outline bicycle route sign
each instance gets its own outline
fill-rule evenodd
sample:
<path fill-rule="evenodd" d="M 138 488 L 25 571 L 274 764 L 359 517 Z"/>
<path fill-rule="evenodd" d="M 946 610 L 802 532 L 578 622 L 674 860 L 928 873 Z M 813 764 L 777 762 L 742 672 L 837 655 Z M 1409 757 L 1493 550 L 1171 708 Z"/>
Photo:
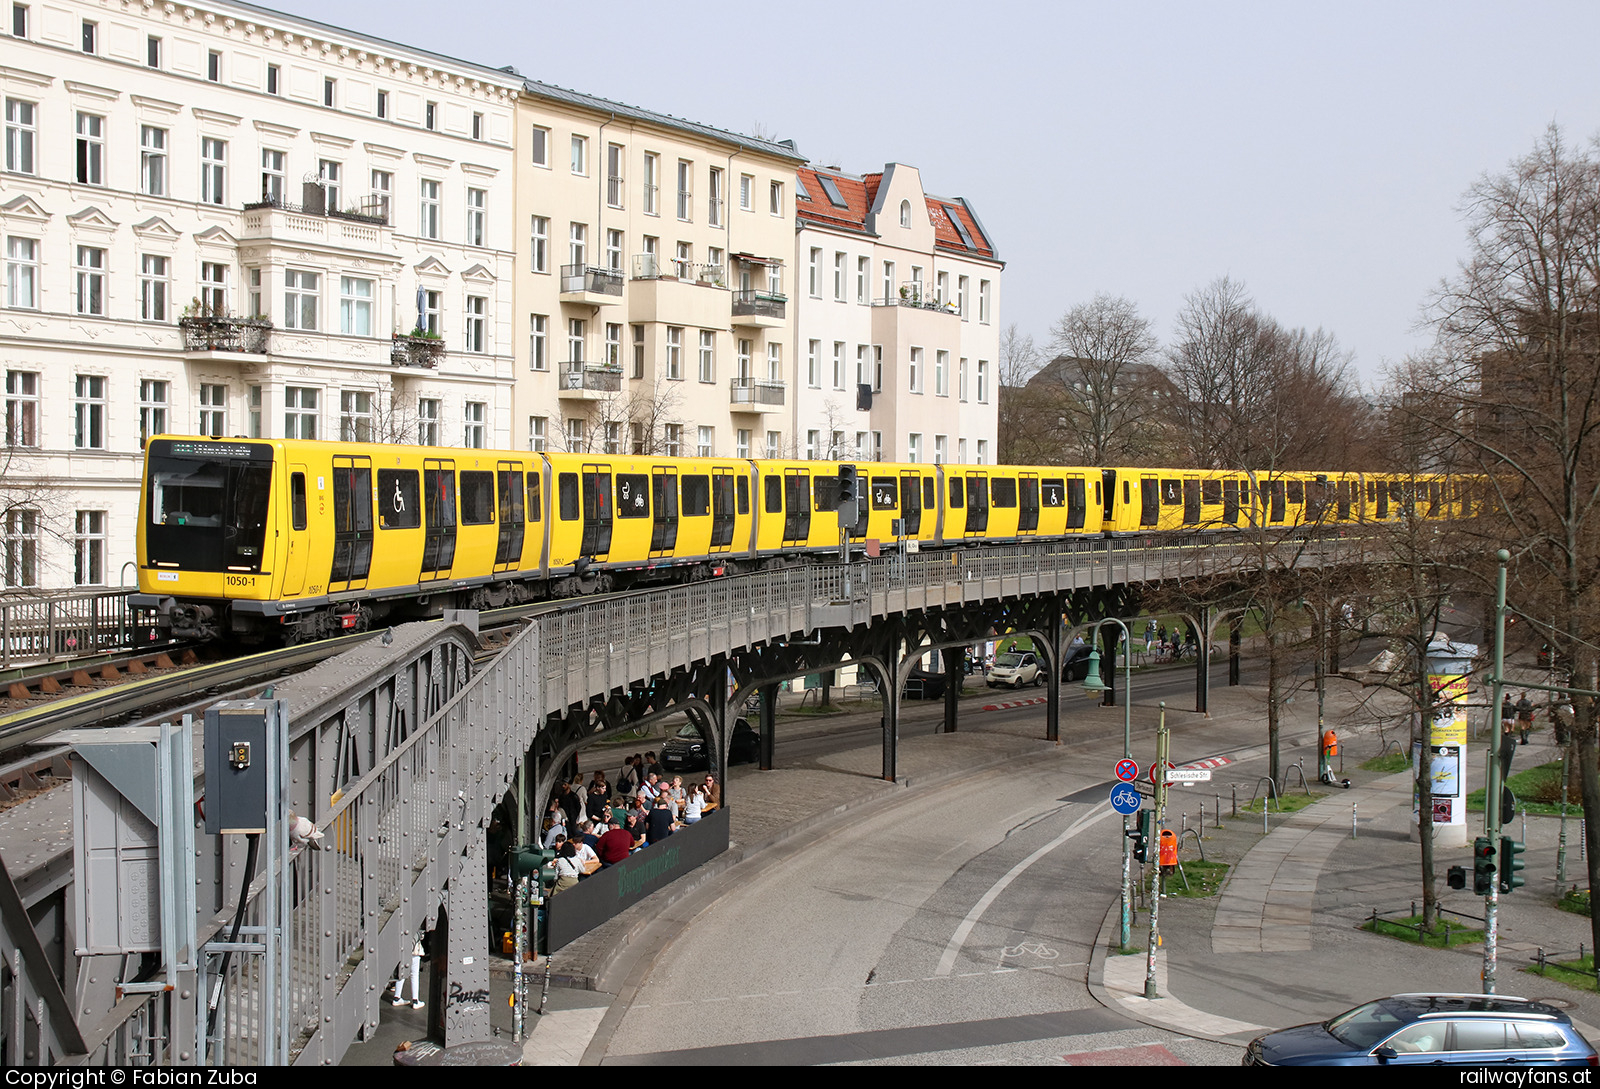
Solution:
<path fill-rule="evenodd" d="M 1129 759 L 1123 759 L 1116 764 L 1115 774 L 1117 779 L 1122 782 L 1131 782 L 1137 778 L 1139 771 L 1139 767 L 1136 761 Z"/>
<path fill-rule="evenodd" d="M 1120 783 L 1112 788 L 1110 798 L 1111 806 L 1117 813 L 1126 816 L 1138 811 L 1141 805 L 1141 796 L 1136 788 L 1126 783 Z"/>

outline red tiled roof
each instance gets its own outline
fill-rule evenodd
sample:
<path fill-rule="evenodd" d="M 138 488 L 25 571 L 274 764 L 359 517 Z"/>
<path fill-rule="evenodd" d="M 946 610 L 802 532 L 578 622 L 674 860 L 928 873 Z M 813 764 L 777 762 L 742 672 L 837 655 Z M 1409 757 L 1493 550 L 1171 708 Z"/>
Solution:
<path fill-rule="evenodd" d="M 883 178 L 882 172 L 868 174 L 863 176 L 863 183 L 866 189 L 866 195 L 869 207 L 874 203 Z"/>
<path fill-rule="evenodd" d="M 930 220 L 935 230 L 936 245 L 992 257 L 993 249 L 970 213 L 961 203 L 942 201 L 935 198 L 928 198 L 927 203 Z M 972 243 L 970 248 L 950 221 L 954 217 L 958 217 Z"/>
<path fill-rule="evenodd" d="M 811 201 L 796 200 L 796 212 L 800 218 L 863 230 L 871 201 L 862 180 L 830 171 L 823 172 L 832 182 L 848 206 L 841 208 L 833 204 L 818 179 L 818 170 L 808 167 L 802 167 L 797 170 Z"/>

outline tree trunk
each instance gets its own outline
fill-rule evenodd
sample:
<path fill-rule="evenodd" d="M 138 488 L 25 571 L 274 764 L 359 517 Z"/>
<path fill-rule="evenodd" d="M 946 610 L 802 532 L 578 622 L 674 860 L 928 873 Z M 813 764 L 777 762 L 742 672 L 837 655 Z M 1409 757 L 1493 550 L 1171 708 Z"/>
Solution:
<path fill-rule="evenodd" d="M 1417 699 L 1420 746 L 1417 777 L 1419 804 L 1419 836 L 1421 879 L 1423 895 L 1422 920 L 1424 927 L 1430 929 L 1436 924 L 1438 908 L 1434 854 L 1432 780 L 1432 707 L 1433 695 L 1428 682 L 1425 661 L 1419 651 L 1418 658 L 1418 694 Z"/>
<path fill-rule="evenodd" d="M 1280 751 L 1280 721 L 1279 698 L 1281 686 L 1281 672 L 1278 635 L 1272 629 L 1269 622 L 1266 638 L 1268 662 L 1267 705 L 1269 754 L 1269 774 L 1275 784 L 1281 780 Z"/>

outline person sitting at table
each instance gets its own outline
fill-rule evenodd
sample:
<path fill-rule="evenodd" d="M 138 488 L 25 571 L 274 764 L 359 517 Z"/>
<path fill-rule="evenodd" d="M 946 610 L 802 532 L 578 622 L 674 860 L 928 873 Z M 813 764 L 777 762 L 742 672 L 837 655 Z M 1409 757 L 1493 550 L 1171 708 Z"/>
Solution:
<path fill-rule="evenodd" d="M 587 820 L 583 820 L 579 823 L 577 836 L 571 837 L 576 841 L 593 848 L 598 840 L 602 825 Z"/>
<path fill-rule="evenodd" d="M 566 839 L 566 827 L 564 823 L 558 821 L 553 823 L 547 832 L 543 841 L 543 847 L 547 849 L 557 848 L 561 842 Z"/>
<path fill-rule="evenodd" d="M 623 829 L 632 837 L 633 845 L 633 850 L 639 850 L 646 845 L 645 830 L 645 818 L 636 816 L 630 813 L 623 824 Z"/>
<path fill-rule="evenodd" d="M 654 845 L 671 835 L 674 829 L 675 819 L 670 807 L 670 799 L 662 794 L 655 801 L 646 821 L 646 837 L 649 844 Z"/>
<path fill-rule="evenodd" d="M 583 875 L 581 865 L 576 858 L 576 849 L 569 843 L 562 843 L 554 863 L 556 880 L 552 889 L 552 895 L 574 887 Z"/>
<path fill-rule="evenodd" d="M 719 807 L 721 803 L 721 786 L 713 774 L 709 773 L 705 776 L 702 786 L 707 809 Z"/>
<path fill-rule="evenodd" d="M 681 776 L 674 776 L 668 789 L 668 793 L 677 804 L 677 807 L 681 810 L 687 800 L 687 795 Z"/>
<path fill-rule="evenodd" d="M 683 812 L 683 823 L 687 825 L 698 822 L 703 816 L 704 796 L 701 787 L 697 785 L 689 791 Z"/>
<path fill-rule="evenodd" d="M 614 819 L 609 824 L 609 828 L 599 839 L 596 849 L 596 853 L 600 860 L 602 868 L 608 867 L 626 859 L 633 849 L 635 836 L 618 821 Z"/>
<path fill-rule="evenodd" d="M 646 803 L 652 803 L 663 788 L 658 774 L 654 772 L 648 772 L 638 791 L 639 798 Z"/>
<path fill-rule="evenodd" d="M 581 840 L 572 840 L 568 843 L 574 846 L 574 856 L 583 870 L 585 876 L 594 870 L 599 868 L 600 860 L 594 848 Z"/>
<path fill-rule="evenodd" d="M 628 815 L 634 819 L 642 830 L 652 804 L 640 797 L 635 799 L 628 809 Z"/>

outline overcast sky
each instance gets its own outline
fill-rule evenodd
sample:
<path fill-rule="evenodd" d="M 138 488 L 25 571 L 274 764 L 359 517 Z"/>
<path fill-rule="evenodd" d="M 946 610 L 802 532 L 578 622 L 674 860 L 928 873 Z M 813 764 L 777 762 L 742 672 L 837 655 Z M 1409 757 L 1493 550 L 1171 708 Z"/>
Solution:
<path fill-rule="evenodd" d="M 1465 252 L 1459 198 L 1475 178 L 1527 152 L 1552 120 L 1576 143 L 1600 131 L 1599 3 L 1052 3 L 834 2 L 742 4 L 591 2 L 269 0 L 271 7 L 492 66 L 514 65 L 526 76 L 725 128 L 793 139 L 804 156 L 860 174 L 894 160 L 918 166 L 931 193 L 970 199 L 1006 261 L 1000 319 L 1046 343 L 1050 325 L 1067 308 L 1101 291 L 1129 296 L 1167 338 L 1185 293 L 1223 274 L 1244 281 L 1262 308 L 1289 326 L 1325 327 L 1338 335 L 1367 381 L 1429 339 L 1418 325 L 1429 292 Z"/>

